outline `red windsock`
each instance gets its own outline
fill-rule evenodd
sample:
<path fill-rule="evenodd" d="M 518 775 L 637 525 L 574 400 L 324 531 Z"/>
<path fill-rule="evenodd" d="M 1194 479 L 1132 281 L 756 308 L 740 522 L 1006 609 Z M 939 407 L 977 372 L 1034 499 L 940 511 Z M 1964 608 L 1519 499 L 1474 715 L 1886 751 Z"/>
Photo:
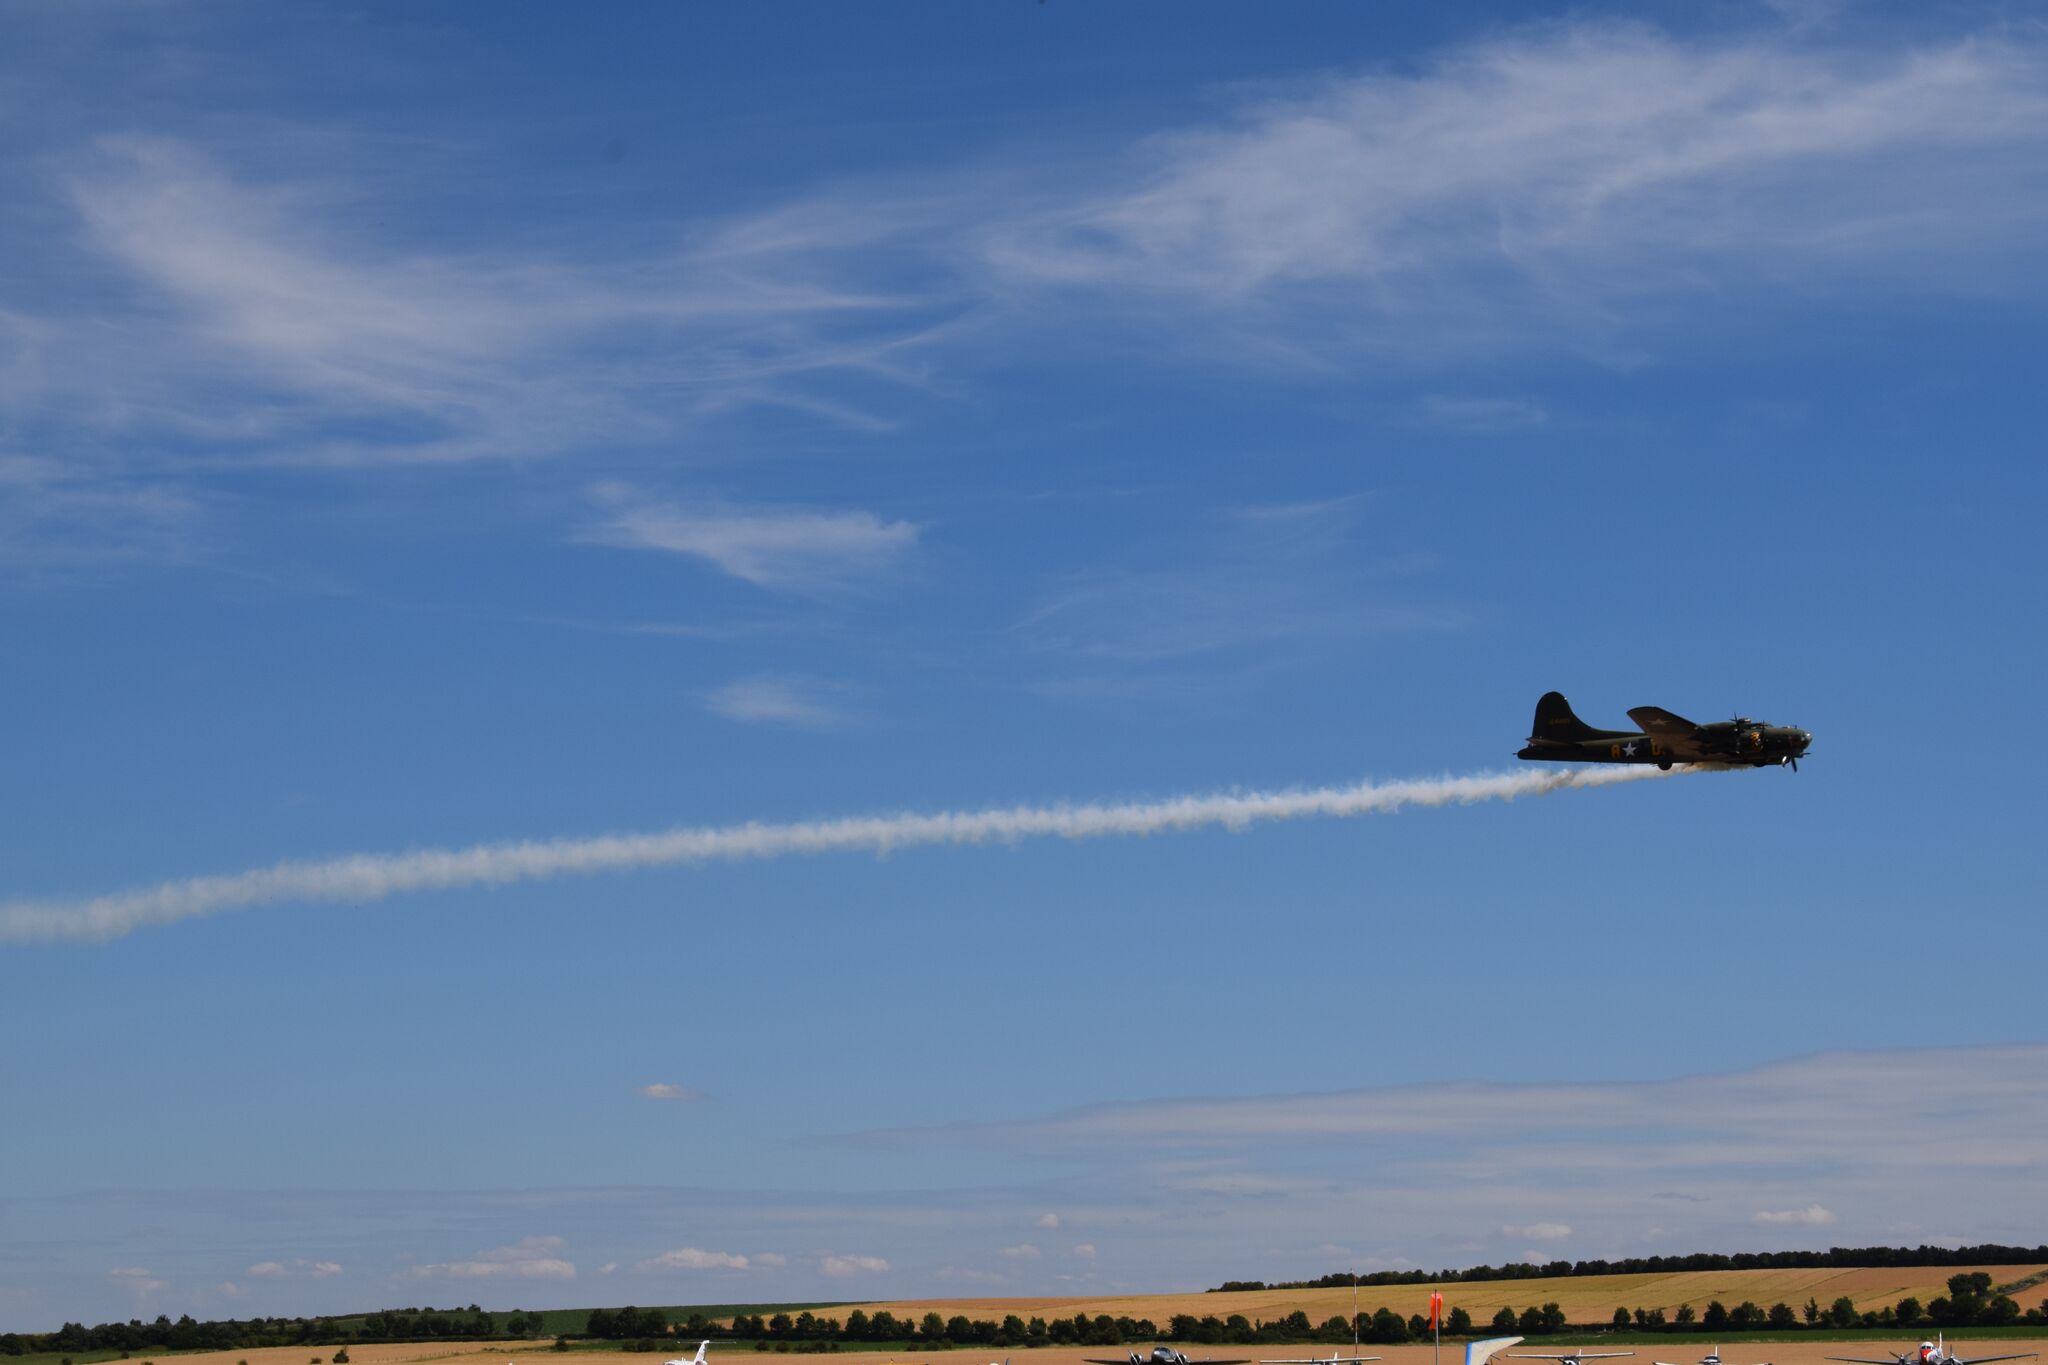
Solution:
<path fill-rule="evenodd" d="M 1443 1303 L 1443 1294 L 1439 1291 L 1433 1291 L 1430 1297 L 1430 1311 L 1429 1318 L 1430 1326 L 1434 1329 L 1438 1327 Z"/>

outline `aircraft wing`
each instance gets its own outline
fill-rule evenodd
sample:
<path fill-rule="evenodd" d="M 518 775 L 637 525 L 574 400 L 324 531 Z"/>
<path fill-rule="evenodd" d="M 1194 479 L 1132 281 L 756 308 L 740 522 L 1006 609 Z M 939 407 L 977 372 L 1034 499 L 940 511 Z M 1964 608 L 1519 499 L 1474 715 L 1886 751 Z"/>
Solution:
<path fill-rule="evenodd" d="M 2032 1358 L 2037 1354 L 2032 1352 L 2008 1355 L 1972 1357 L 1966 1360 L 1959 1357 L 1950 1356 L 1951 1365 L 1988 1365 L 1988 1362 L 2013 1360 L 2023 1358 Z"/>
<path fill-rule="evenodd" d="M 1825 1357 L 1829 1360 L 1846 1362 L 1850 1365 L 1901 1365 L 1902 1357 L 1895 1356 L 1880 1359 L 1868 1358 Z"/>
<path fill-rule="evenodd" d="M 1628 712 L 1630 719 L 1641 728 L 1644 733 L 1663 746 L 1676 757 L 1699 752 L 1698 726 L 1683 718 L 1657 707 L 1637 707 Z"/>
<path fill-rule="evenodd" d="M 1260 1360 L 1257 1365 L 1360 1365 L 1364 1362 L 1378 1361 L 1384 1358 L 1376 1355 L 1368 1356 L 1313 1358 L 1292 1360 Z"/>

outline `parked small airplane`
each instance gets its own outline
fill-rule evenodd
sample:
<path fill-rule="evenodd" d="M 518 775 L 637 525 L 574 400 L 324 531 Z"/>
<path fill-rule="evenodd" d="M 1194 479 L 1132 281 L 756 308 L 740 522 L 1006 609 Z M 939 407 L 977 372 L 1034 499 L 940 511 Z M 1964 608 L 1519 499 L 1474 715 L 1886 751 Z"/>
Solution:
<path fill-rule="evenodd" d="M 1967 1358 L 1948 1352 L 1945 1346 L 1945 1334 L 1939 1334 L 1935 1342 L 1921 1342 L 1917 1350 L 1892 1354 L 1883 1359 L 1839 1357 L 1826 1357 L 1830 1360 L 1850 1362 L 1854 1365 L 1985 1365 L 1989 1362 L 2035 1357 L 2035 1352 Z"/>
<path fill-rule="evenodd" d="M 1738 716 L 1728 721 L 1697 724 L 1656 707 L 1636 707 L 1627 713 L 1640 728 L 1636 731 L 1601 730 L 1586 725 L 1573 712 L 1564 696 L 1553 690 L 1537 702 L 1532 733 L 1517 758 L 1573 762 L 1652 763 L 1667 771 L 1676 763 L 1746 766 L 1788 765 L 1795 771 L 1811 742 L 1811 733 L 1795 727 L 1779 726 Z"/>
<path fill-rule="evenodd" d="M 1249 1359 L 1224 1359 L 1192 1358 L 1184 1353 L 1167 1346 L 1156 1346 L 1147 1357 L 1133 1351 L 1125 1358 L 1098 1359 L 1084 1358 L 1088 1365 L 1256 1365 Z"/>
<path fill-rule="evenodd" d="M 664 1365 L 708 1365 L 707 1354 L 709 1340 L 701 1341 L 694 1357 L 689 1359 L 678 1358 L 664 1362 Z"/>
<path fill-rule="evenodd" d="M 1360 1365 L 1364 1362 L 1378 1361 L 1384 1358 L 1378 1355 L 1364 1356 L 1343 1356 L 1334 1352 L 1331 1357 L 1314 1357 L 1302 1359 L 1270 1360 L 1260 1360 L 1257 1365 Z"/>
<path fill-rule="evenodd" d="M 1584 1361 L 1634 1355 L 1633 1351 L 1599 1353 L 1582 1351 L 1559 1354 L 1505 1352 L 1508 1356 L 1556 1361 L 1566 1365 L 1578 1365 Z"/>
<path fill-rule="evenodd" d="M 1717 1345 L 1712 1348 L 1708 1354 L 1701 1358 L 1697 1365 L 1724 1365 Z M 1659 1361 L 1652 1365 L 1667 1365 L 1667 1363 Z M 1771 1365 L 1768 1361 L 1762 1365 Z"/>

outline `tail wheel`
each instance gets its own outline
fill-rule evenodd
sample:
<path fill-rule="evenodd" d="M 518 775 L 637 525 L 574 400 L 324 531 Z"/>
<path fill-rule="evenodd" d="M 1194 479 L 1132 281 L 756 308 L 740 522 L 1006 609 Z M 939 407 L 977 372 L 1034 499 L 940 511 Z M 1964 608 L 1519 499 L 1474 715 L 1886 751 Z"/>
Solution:
<path fill-rule="evenodd" d="M 1657 767 L 1662 771 L 1670 771 L 1673 766 L 1672 762 L 1668 760 L 1661 760 L 1657 763 Z"/>

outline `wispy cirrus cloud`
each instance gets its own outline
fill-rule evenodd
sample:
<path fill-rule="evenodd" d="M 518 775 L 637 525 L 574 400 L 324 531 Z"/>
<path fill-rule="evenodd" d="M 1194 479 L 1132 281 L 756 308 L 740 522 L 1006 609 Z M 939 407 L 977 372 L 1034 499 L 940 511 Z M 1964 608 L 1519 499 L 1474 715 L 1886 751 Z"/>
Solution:
<path fill-rule="evenodd" d="M 1223 508 L 1151 553 L 1154 563 L 1102 567 L 1051 586 L 1014 628 L 1018 640 L 1035 652 L 1118 669 L 1154 668 L 1254 649 L 1266 660 L 1284 645 L 1362 634 L 1452 628 L 1462 621 L 1455 609 L 1421 607 L 1373 589 L 1371 579 L 1392 576 L 1389 557 L 1377 554 L 1360 531 L 1371 499 L 1355 494 L 1311 501 Z M 1396 556 L 1405 571 L 1415 560 Z"/>
<path fill-rule="evenodd" d="M 841 703 L 847 689 L 842 684 L 791 675 L 767 674 L 738 679 L 712 691 L 705 698 L 705 706 L 715 714 L 737 721 L 815 730 L 834 730 L 850 724 L 854 718 Z"/>
<path fill-rule="evenodd" d="M 1410 1228 L 1409 1239 L 1457 1235 L 1501 1253 L 1568 1238 L 1591 1247 L 1654 1244 L 1747 1245 L 1761 1227 L 1795 1238 L 1827 1227 L 1833 1236 L 1882 1241 L 1908 1208 L 1927 1218 L 1969 1209 L 1975 1227 L 2008 1226 L 2012 1194 L 2048 1195 L 2048 1162 L 2035 1135 L 2048 1118 L 2048 1045 L 1820 1054 L 1736 1072 L 1629 1083 L 1441 1083 L 1271 1097 L 1142 1101 L 1105 1105 L 1035 1118 L 865 1135 L 851 1140 L 891 1146 L 962 1145 L 1089 1163 L 1104 1187 L 1183 1198 L 1188 1191 L 1240 1196 L 1211 1204 L 1215 1217 L 1256 1237 L 1284 1215 L 1302 1228 L 1341 1230 L 1345 1217 Z"/>
<path fill-rule="evenodd" d="M 65 476 L 0 489 L 0 556 L 161 559 L 191 552 L 209 478 L 254 464 L 341 467 L 666 454 L 719 415 L 760 408 L 807 413 L 829 428 L 875 431 L 901 400 L 1051 327 L 1083 344 L 1109 316 L 1170 341 L 1145 353 L 1240 367 L 1431 373 L 1414 420 L 1471 435 L 1525 430 L 1550 419 L 1535 399 L 1471 394 L 1443 376 L 1481 355 L 1565 346 L 1616 363 L 1711 329 L 1694 302 L 1988 293 L 2027 297 L 2048 203 L 2048 40 L 2016 25 L 1909 43 L 1793 23 L 1703 39 L 1613 19 L 1578 19 L 1502 30 L 1396 70 L 1380 67 L 1218 95 L 1219 114 L 1131 140 L 1000 155 L 819 188 L 756 211 L 680 217 L 624 250 L 587 239 L 437 232 L 431 175 L 357 152 L 346 127 L 296 129 L 305 156 L 265 158 L 198 118 L 77 133 L 18 178 L 40 230 L 20 235 L 25 274 L 87 282 L 75 295 L 43 289 L 0 306 L 0 402 Z M 900 562 L 919 528 L 865 511 L 684 506 L 624 512 L 602 532 L 616 543 L 680 553 L 762 587 L 816 592 Z M 1128 647 L 1153 658 L 1184 655 L 1262 619 L 1281 631 L 1307 628 L 1299 606 L 1156 565 L 1083 573 L 1047 589 L 1032 620 L 1049 639 L 1114 646 L 1097 621 L 1161 613 Z"/>
<path fill-rule="evenodd" d="M 894 389 L 919 378 L 891 355 L 923 323 L 905 320 L 912 298 L 832 283 L 820 243 L 705 256 L 684 243 L 634 254 L 555 252 L 381 233 L 363 206 L 379 187 L 321 168 L 294 173 L 236 162 L 195 140 L 155 134 L 102 134 L 58 182 L 39 187 L 79 225 L 70 252 L 97 267 L 103 288 L 89 317 L 50 306 L 0 315 L 9 363 L 0 384 L 24 413 L 46 412 L 108 430 L 150 429 L 203 438 L 218 458 L 241 462 L 345 464 L 439 462 L 584 453 L 595 439 L 612 446 L 672 439 L 694 416 L 751 403 L 802 408 L 865 426 L 874 422 L 844 380 Z"/>
<path fill-rule="evenodd" d="M 1999 1047 L 1829 1053 L 1722 1075 L 1610 1084 L 1436 1084 L 1266 1098 L 1152 1101 L 1105 1105 L 1032 1120 L 903 1132 L 904 1142 L 985 1143 L 1043 1150 L 1106 1150 L 1136 1144 L 1149 1150 L 1226 1147 L 1247 1141 L 1313 1144 L 1362 1140 L 1458 1142 L 1458 1150 L 1435 1147 L 1432 1162 L 1461 1165 L 1507 1160 L 1491 1135 L 1512 1132 L 1521 1168 L 1573 1172 L 1619 1167 L 1642 1170 L 1773 1165 L 1797 1159 L 1858 1159 L 1900 1170 L 1951 1165 L 1963 1150 L 1982 1169 L 2038 1170 L 2048 1162 L 2022 1131 L 2048 1119 L 2048 1044 Z M 1950 1116 L 1939 1128 L 1897 1122 L 1904 1093 L 1912 1110 Z M 1575 1140 L 1530 1142 L 1543 1134 Z"/>
<path fill-rule="evenodd" d="M 592 490 L 604 518 L 585 535 L 588 540 L 621 548 L 656 551 L 698 558 L 724 573 L 763 588 L 803 591 L 839 590 L 891 567 L 916 544 L 920 528 L 910 521 L 886 519 L 864 510 L 829 511 L 805 508 L 741 508 L 715 502 L 691 503 L 646 500 L 627 487 L 612 482 Z"/>
<path fill-rule="evenodd" d="M 0 452 L 0 566 L 63 570 L 126 562 L 169 562 L 191 558 L 204 543 L 205 516 L 202 500 L 191 488 L 172 478 L 133 475 L 88 463 Z"/>
<path fill-rule="evenodd" d="M 1537 427 L 1547 423 L 1549 415 L 1543 405 L 1529 399 L 1441 394 L 1426 394 L 1417 402 L 1417 421 L 1423 425 L 1465 435 L 1495 435 Z"/>
<path fill-rule="evenodd" d="M 1773 27 L 1722 40 L 1688 40 L 1640 23 L 1587 20 L 1526 26 L 1441 51 L 1418 69 L 1331 76 L 1244 101 L 1216 124 L 1170 130 L 1135 149 L 1129 187 L 1045 209 L 991 229 L 982 238 L 989 268 L 1007 280 L 1037 283 L 1078 304 L 1128 305 L 1154 320 L 1181 307 L 1235 315 L 1301 353 L 1365 346 L 1397 364 L 1577 337 L 1593 344 L 1653 320 L 1674 300 L 1702 289 L 1881 278 L 1934 288 L 1977 288 L 2004 277 L 2048 217 L 2048 181 L 2039 173 L 2048 133 L 2048 43 L 2008 29 L 1911 47 L 1819 42 Z"/>

